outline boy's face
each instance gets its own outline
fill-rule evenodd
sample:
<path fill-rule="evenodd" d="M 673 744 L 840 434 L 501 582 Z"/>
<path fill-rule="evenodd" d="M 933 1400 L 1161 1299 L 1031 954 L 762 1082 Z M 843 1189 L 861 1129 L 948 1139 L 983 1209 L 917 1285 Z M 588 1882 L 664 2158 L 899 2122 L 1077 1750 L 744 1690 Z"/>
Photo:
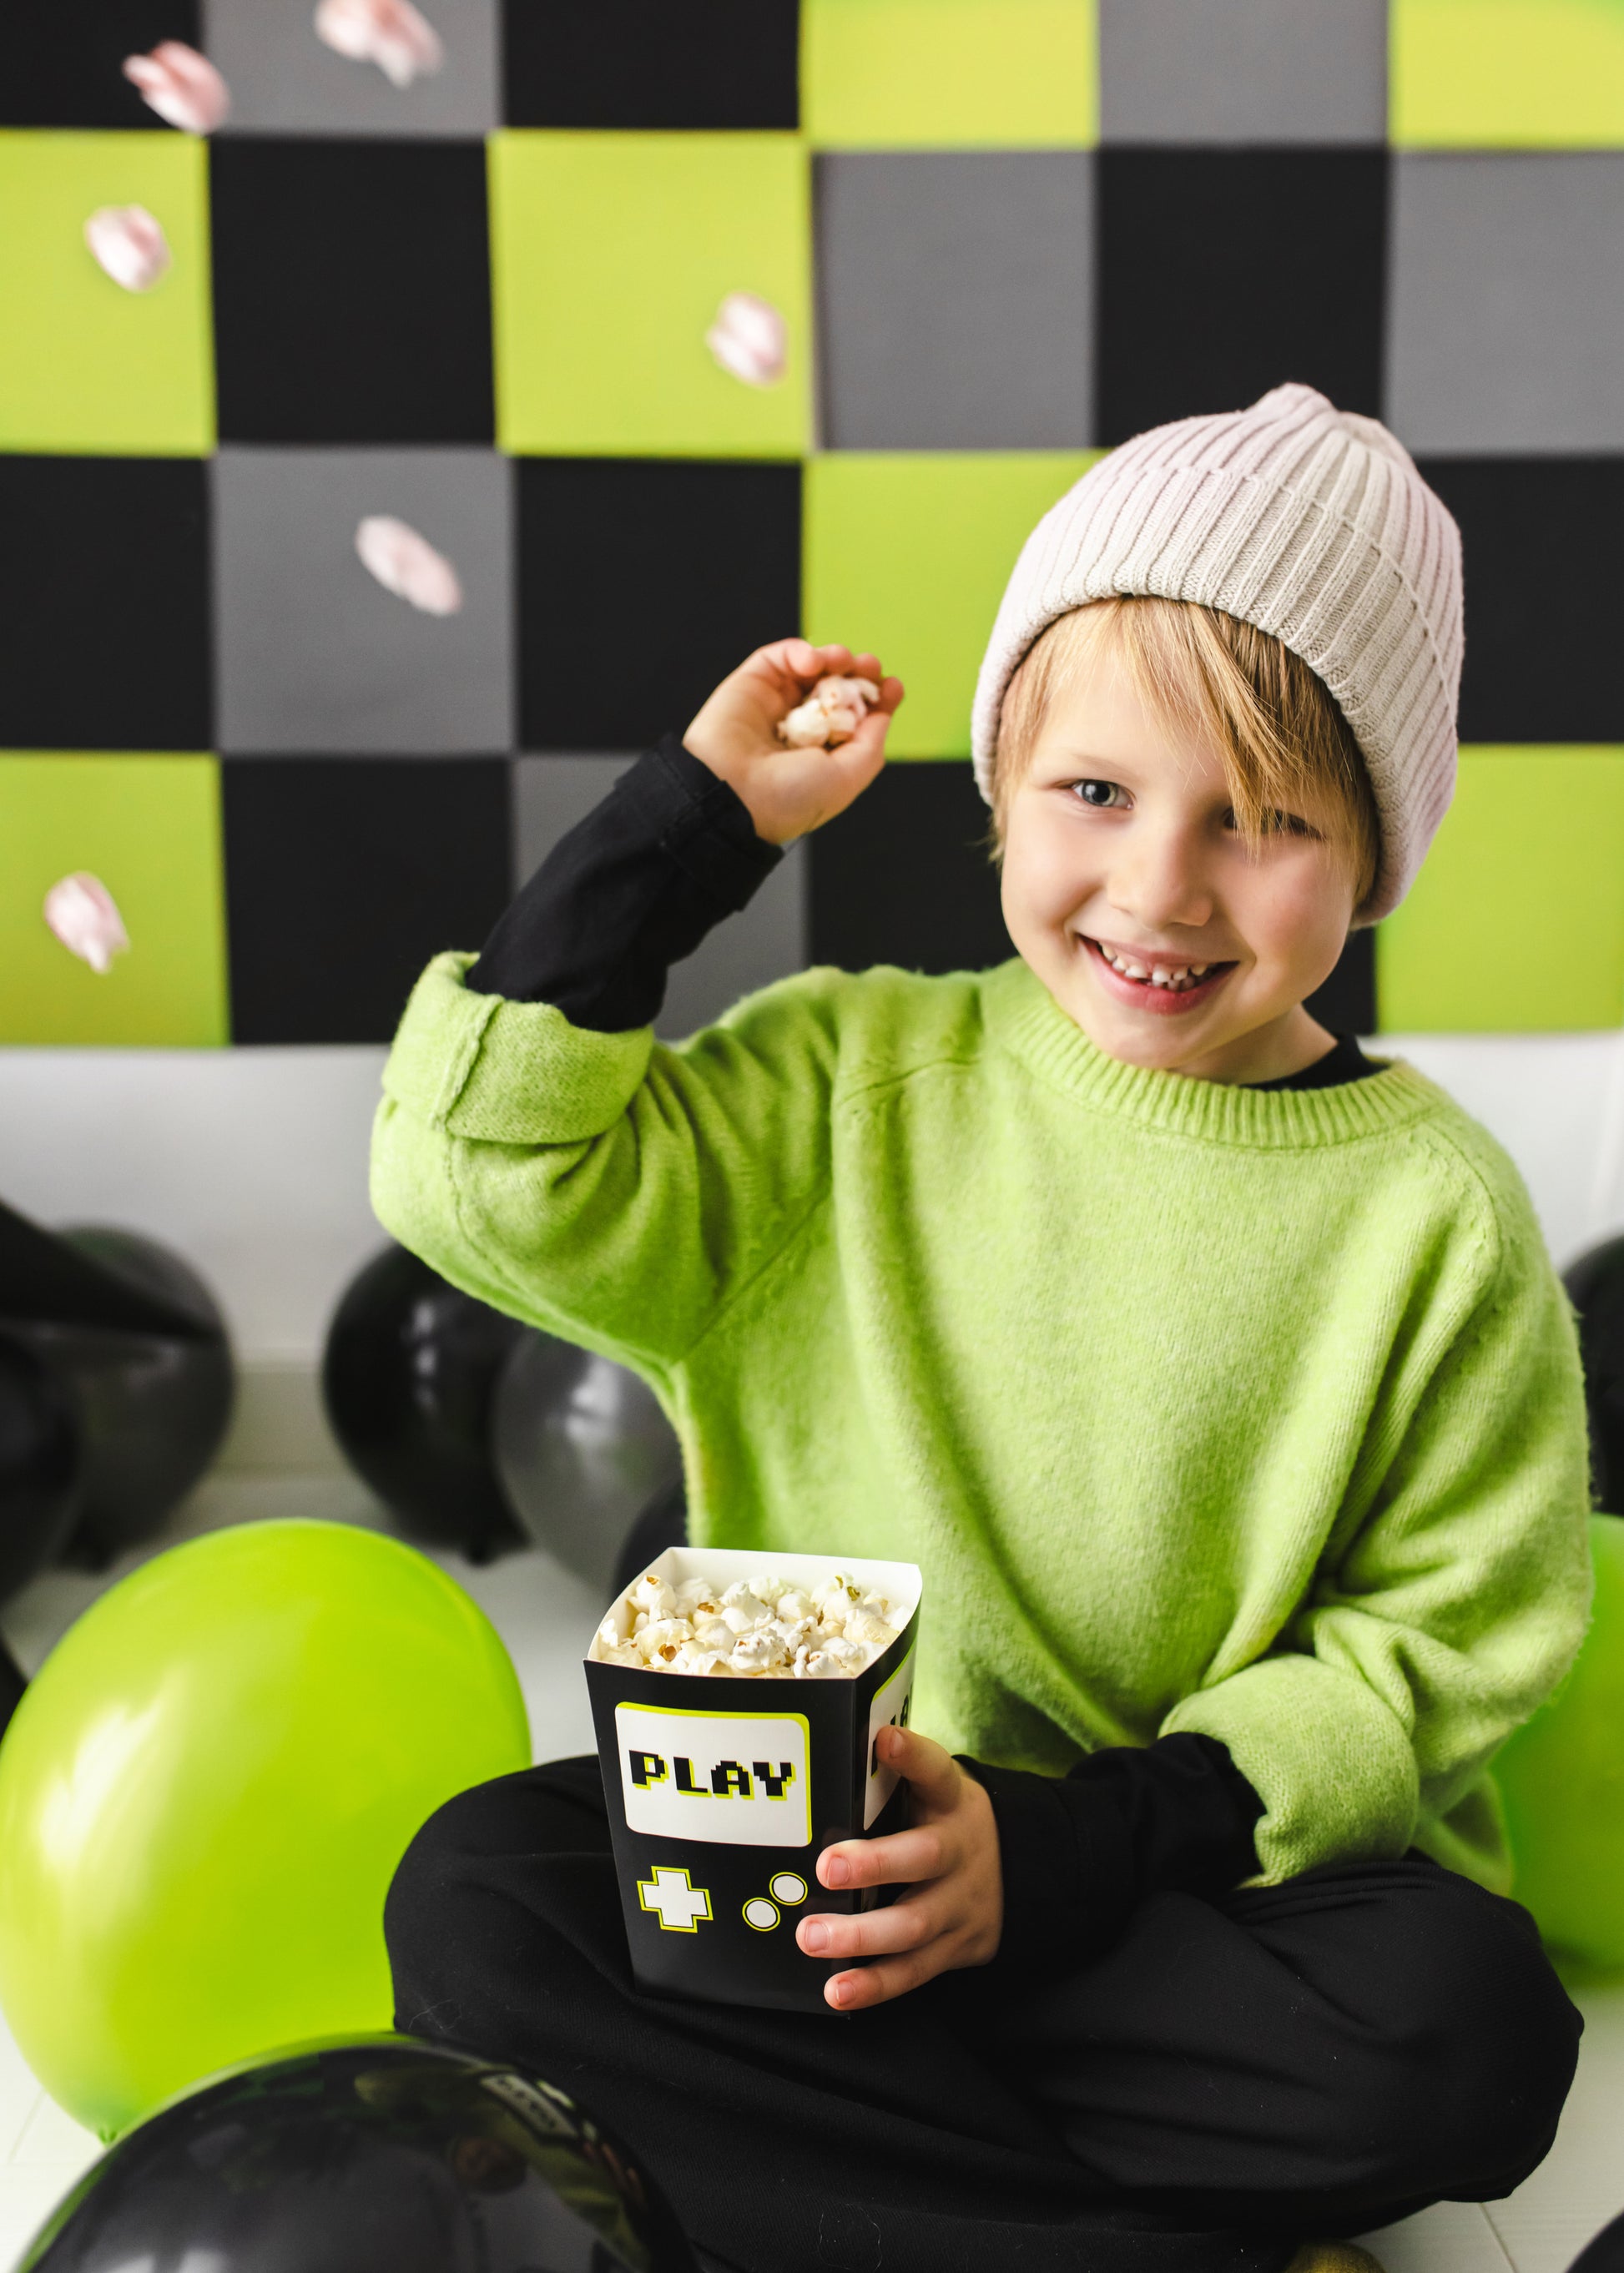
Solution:
<path fill-rule="evenodd" d="M 1002 889 L 1004 915 L 1016 948 L 1062 1008 L 1101 1049 L 1127 1062 L 1225 1082 L 1266 1081 L 1302 1069 L 1324 1053 L 1331 1039 L 1301 1006 L 1337 963 L 1353 908 L 1352 880 L 1326 835 L 1333 821 L 1326 810 L 1303 810 L 1253 854 L 1235 831 L 1221 757 L 1204 741 L 1170 738 L 1140 701 L 1125 668 L 1109 650 L 1096 649 L 1050 707 L 1027 774 L 1008 803 Z M 1154 984 L 1158 969 L 1175 983 Z"/>

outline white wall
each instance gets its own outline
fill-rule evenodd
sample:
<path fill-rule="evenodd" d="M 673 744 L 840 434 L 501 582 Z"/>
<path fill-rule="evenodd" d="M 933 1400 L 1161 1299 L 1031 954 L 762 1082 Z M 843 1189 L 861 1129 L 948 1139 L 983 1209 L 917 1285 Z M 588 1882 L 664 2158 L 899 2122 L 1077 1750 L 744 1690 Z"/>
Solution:
<path fill-rule="evenodd" d="M 348 1277 L 384 1240 L 367 1202 L 367 1150 L 385 1055 L 382 1046 L 205 1050 L 0 1050 L 0 1198 L 47 1225 L 90 1220 L 113 1221 L 166 1241 L 201 1271 L 225 1308 L 241 1355 L 308 1363 L 320 1349 L 328 1315 Z"/>
<path fill-rule="evenodd" d="M 366 1201 L 366 1153 L 384 1052 L 376 1047 L 240 1048 L 226 1051 L 0 1050 L 0 1197 L 47 1225 L 101 1219 L 145 1231 L 177 1247 L 209 1279 L 227 1310 L 240 1354 L 247 1363 L 308 1369 L 319 1353 L 332 1306 L 355 1268 L 383 1241 Z M 1523 1037 L 1389 1036 L 1369 1047 L 1406 1056 L 1450 1091 L 1505 1143 L 1527 1179 L 1559 1264 L 1604 1231 L 1624 1227 L 1624 1192 L 1617 1172 L 1597 1204 L 1591 1192 L 1613 1068 L 1624 1061 L 1617 1037 L 1595 1035 Z"/>

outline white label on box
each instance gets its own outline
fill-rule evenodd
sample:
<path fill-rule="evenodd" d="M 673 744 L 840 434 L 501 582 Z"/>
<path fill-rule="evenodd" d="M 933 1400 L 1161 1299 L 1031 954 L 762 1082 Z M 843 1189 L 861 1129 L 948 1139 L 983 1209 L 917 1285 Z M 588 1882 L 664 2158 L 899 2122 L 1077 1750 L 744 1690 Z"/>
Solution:
<path fill-rule="evenodd" d="M 869 1716 L 863 1825 L 866 1829 L 873 1824 L 891 1797 L 898 1780 L 895 1772 L 879 1765 L 876 1747 L 878 1732 L 888 1725 L 908 1726 L 915 1656 L 911 1649 L 904 1662 L 873 1697 Z"/>
<path fill-rule="evenodd" d="M 811 1838 L 808 1721 L 800 1714 L 709 1713 L 619 1704 L 615 1714 L 625 1814 L 628 1829 L 643 1835 L 785 1848 L 809 1845 Z"/>

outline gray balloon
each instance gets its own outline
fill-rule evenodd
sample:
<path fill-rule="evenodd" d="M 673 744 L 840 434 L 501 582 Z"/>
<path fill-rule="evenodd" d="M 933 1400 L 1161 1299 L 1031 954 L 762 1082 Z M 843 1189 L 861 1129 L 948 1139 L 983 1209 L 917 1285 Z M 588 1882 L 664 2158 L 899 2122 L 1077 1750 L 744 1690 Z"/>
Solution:
<path fill-rule="evenodd" d="M 499 1379 L 492 1411 L 492 1442 L 495 1462 L 508 1501 L 533 1540 L 566 1566 L 607 1594 L 620 1547 L 644 1504 L 681 1474 L 680 1447 L 650 1388 L 634 1372 L 611 1361 L 534 1331 L 517 1341 Z"/>

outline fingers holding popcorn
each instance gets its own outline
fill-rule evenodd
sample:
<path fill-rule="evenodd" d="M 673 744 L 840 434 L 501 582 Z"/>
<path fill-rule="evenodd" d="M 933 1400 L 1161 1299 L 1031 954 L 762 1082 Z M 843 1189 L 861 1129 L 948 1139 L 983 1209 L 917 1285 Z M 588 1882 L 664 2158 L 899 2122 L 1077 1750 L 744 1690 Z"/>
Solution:
<path fill-rule="evenodd" d="M 900 679 L 884 677 L 877 656 L 833 642 L 817 646 L 797 636 L 759 648 L 713 692 L 683 735 L 686 748 L 733 788 L 750 812 L 759 836 L 783 845 L 842 812 L 876 774 L 883 762 L 885 731 L 904 692 Z"/>
<path fill-rule="evenodd" d="M 820 1857 L 816 1873 L 823 1885 L 832 1887 L 904 1884 L 916 1890 L 891 1907 L 853 1916 L 825 1914 L 803 1919 L 796 1935 L 806 1953 L 834 1959 L 867 1956 L 875 1962 L 831 1977 L 824 1998 L 835 2009 L 853 2011 L 888 2000 L 949 1969 L 987 1963 L 996 1952 L 1004 1922 L 1002 1874 L 996 1828 L 986 1791 L 941 1746 L 910 1731 L 894 1728 L 879 1732 L 879 1755 L 909 1786 L 914 1821 L 908 1829 L 883 1839 L 842 1842 Z"/>

